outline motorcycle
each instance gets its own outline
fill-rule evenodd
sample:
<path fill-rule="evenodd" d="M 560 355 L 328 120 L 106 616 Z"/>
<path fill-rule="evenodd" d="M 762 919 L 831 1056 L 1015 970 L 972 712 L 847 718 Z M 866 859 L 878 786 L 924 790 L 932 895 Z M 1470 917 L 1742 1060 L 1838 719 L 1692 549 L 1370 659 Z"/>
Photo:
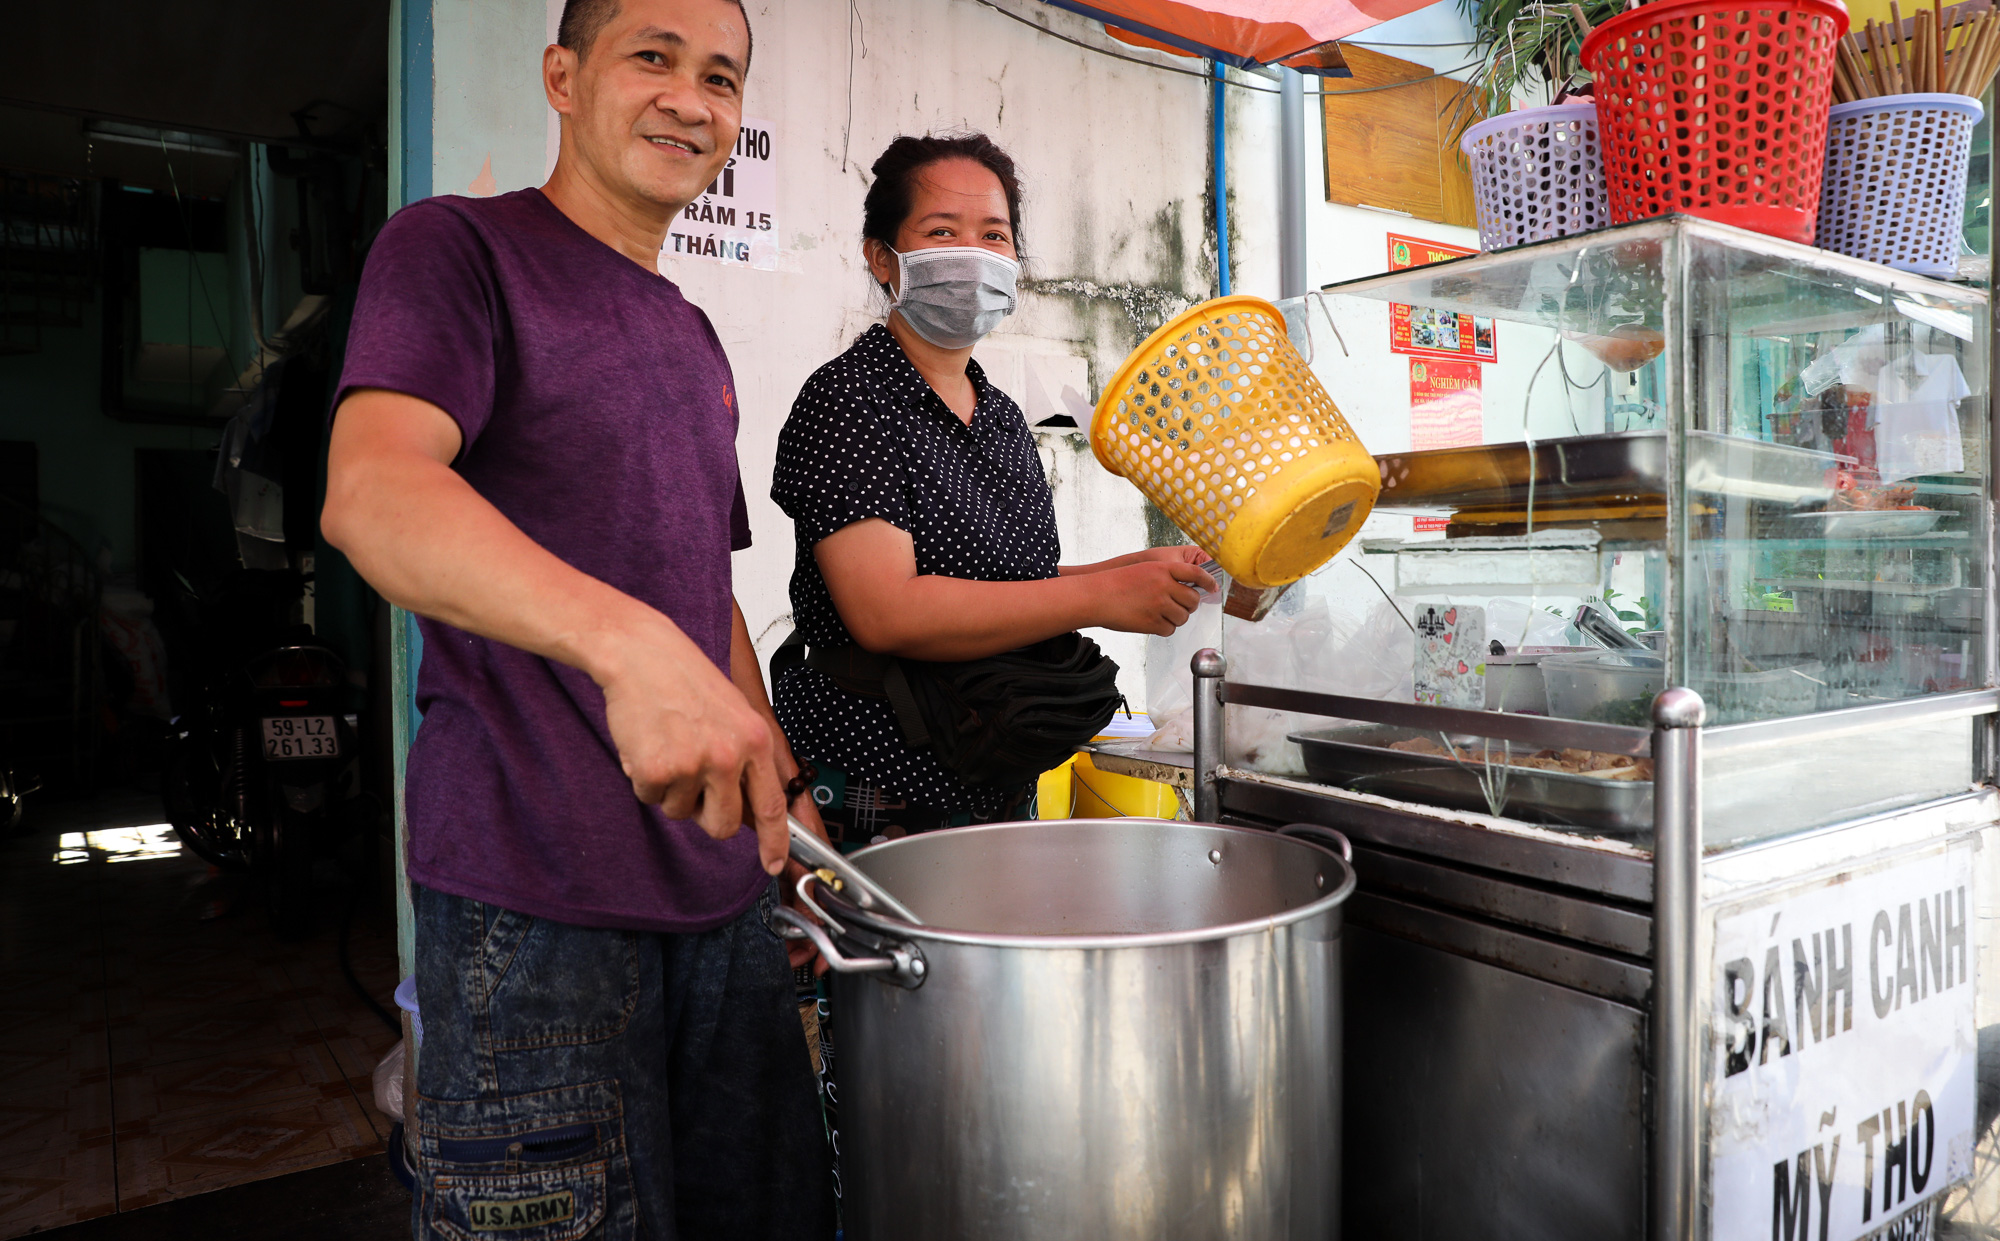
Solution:
<path fill-rule="evenodd" d="M 246 585 L 254 606 L 246 613 L 227 614 L 227 598 L 242 600 L 243 589 L 201 603 L 212 617 L 209 667 L 171 731 L 162 787 L 166 816 L 181 840 L 196 854 L 221 869 L 249 874 L 258 888 L 268 920 L 280 938 L 304 938 L 314 929 L 313 871 L 367 819 L 360 783 L 359 733 L 345 712 L 346 666 L 337 653 L 315 641 L 305 625 L 257 625 L 257 618 L 270 616 L 269 582 L 253 579 Z"/>

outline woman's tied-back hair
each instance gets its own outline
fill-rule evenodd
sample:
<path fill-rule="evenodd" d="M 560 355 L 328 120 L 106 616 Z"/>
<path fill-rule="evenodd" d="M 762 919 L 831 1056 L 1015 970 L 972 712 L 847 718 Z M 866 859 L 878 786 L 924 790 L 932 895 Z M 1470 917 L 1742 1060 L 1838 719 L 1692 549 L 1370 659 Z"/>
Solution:
<path fill-rule="evenodd" d="M 1021 255 L 1020 218 L 1021 189 L 1013 159 L 984 133 L 968 132 L 956 134 L 896 137 L 871 167 L 873 178 L 864 201 L 863 239 L 879 241 L 895 251 L 897 234 L 911 212 L 916 178 L 926 167 L 950 159 L 969 159 L 995 174 L 1005 194 L 1016 254 Z"/>

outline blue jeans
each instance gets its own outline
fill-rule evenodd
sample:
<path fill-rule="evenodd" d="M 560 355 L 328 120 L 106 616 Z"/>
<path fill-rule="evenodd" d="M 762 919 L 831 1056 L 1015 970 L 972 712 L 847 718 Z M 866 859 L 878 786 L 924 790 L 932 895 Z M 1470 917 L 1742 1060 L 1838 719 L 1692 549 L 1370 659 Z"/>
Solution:
<path fill-rule="evenodd" d="M 418 886 L 415 893 L 417 990 L 426 1034 L 418 1059 L 416 1192 L 412 1234 L 421 1241 L 511 1241 L 771 1239 L 823 1241 L 834 1233 L 826 1138 L 784 948 L 767 919 L 776 899 L 775 883 L 754 908 L 726 926 L 697 934 L 653 934 L 567 926 Z"/>

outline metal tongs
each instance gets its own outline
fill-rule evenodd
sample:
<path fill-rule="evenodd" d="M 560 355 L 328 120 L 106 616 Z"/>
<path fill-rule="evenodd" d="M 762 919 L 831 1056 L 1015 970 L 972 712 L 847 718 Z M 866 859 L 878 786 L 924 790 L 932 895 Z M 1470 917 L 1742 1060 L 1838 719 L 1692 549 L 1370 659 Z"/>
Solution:
<path fill-rule="evenodd" d="M 785 938 L 810 940 L 832 969 L 840 973 L 871 974 L 892 985 L 912 990 L 922 987 L 929 969 L 920 945 L 900 937 L 842 925 L 814 900 L 808 888 L 816 882 L 834 889 L 861 910 L 895 919 L 912 926 L 924 925 L 909 908 L 856 868 L 833 847 L 788 815 L 791 857 L 811 872 L 801 877 L 796 888 L 800 904 L 811 911 L 817 921 L 783 904 L 771 912 Z"/>
<path fill-rule="evenodd" d="M 864 911 L 882 913 L 911 925 L 920 926 L 924 923 L 904 904 L 873 880 L 856 868 L 835 848 L 808 829 L 795 818 L 788 815 L 791 857 Z"/>
<path fill-rule="evenodd" d="M 1581 633 L 1609 649 L 1616 651 L 1635 651 L 1651 653 L 1651 649 L 1630 634 L 1612 618 L 1590 604 L 1583 604 L 1578 607 L 1572 622 Z"/>

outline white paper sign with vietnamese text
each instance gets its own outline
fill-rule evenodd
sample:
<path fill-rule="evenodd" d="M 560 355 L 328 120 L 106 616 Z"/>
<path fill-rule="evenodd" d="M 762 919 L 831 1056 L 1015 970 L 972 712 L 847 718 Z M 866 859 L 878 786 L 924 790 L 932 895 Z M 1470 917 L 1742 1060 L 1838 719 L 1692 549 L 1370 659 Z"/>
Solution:
<path fill-rule="evenodd" d="M 1913 1240 L 1932 1236 L 1934 1209 L 1942 1190 L 1969 1177 L 1972 1169 L 1976 1059 L 1972 926 L 1972 846 L 1969 840 L 1717 917 L 1711 975 L 1715 1013 L 1709 1068 L 1714 1089 L 1709 1131 L 1714 1238 L 1770 1238 L 1774 1241 L 1852 1241 L 1895 1225 L 1886 1235 Z"/>
<path fill-rule="evenodd" d="M 683 209 L 671 225 L 661 251 L 659 267 L 666 274 L 671 260 L 693 258 L 775 271 L 783 260 L 777 241 L 777 184 L 773 130 L 768 122 L 745 117 L 731 159 L 705 191 Z"/>

